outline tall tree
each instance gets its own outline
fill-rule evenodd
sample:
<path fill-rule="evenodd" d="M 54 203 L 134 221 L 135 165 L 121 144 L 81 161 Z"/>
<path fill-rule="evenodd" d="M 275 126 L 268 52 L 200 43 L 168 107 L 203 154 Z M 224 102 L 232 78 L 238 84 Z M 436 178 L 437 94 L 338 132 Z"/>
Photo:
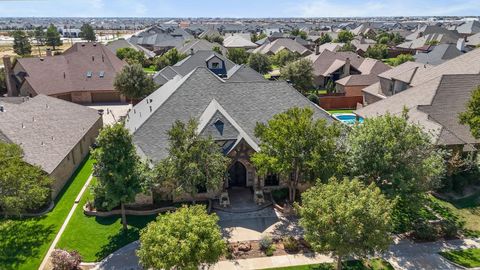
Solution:
<path fill-rule="evenodd" d="M 15 31 L 12 34 L 14 38 L 13 48 L 15 53 L 21 56 L 31 55 L 32 49 L 29 39 L 27 35 L 24 31 L 19 30 Z"/>
<path fill-rule="evenodd" d="M 348 136 L 347 142 L 348 148 L 347 156 L 348 165 L 351 170 L 351 174 L 357 176 L 367 184 L 374 183 L 391 198 L 399 197 L 402 201 L 415 207 L 425 192 L 437 186 L 441 177 L 444 173 L 445 167 L 443 155 L 431 142 L 429 135 L 423 131 L 421 127 L 408 122 L 407 111 L 400 117 L 388 114 L 380 117 L 366 119 L 362 125 L 355 126 Z"/>
<path fill-rule="evenodd" d="M 272 70 L 271 64 L 270 60 L 266 55 L 258 53 L 253 53 L 249 55 L 248 63 L 249 67 L 262 74 L 265 74 Z"/>
<path fill-rule="evenodd" d="M 79 37 L 85 40 L 92 42 L 96 41 L 96 36 L 95 32 L 93 28 L 90 24 L 86 23 L 85 23 L 80 27 L 81 32 L 79 33 Z"/>
<path fill-rule="evenodd" d="M 317 43 L 320 45 L 327 43 L 333 42 L 332 41 L 332 40 L 331 36 L 327 33 L 326 34 L 322 34 L 320 37 L 319 39 L 318 37 Z"/>
<path fill-rule="evenodd" d="M 169 156 L 158 164 L 156 168 L 158 173 L 158 180 L 160 184 L 167 183 L 174 187 L 176 192 L 180 194 L 187 193 L 194 199 L 200 187 L 210 190 L 218 190 L 225 179 L 227 168 L 230 161 L 228 157 L 224 156 L 218 144 L 211 138 L 202 137 L 197 133 L 198 121 L 194 119 L 190 119 L 187 124 L 177 120 L 168 132 L 169 142 Z"/>
<path fill-rule="evenodd" d="M 3 211 L 6 216 L 14 214 L 18 215 L 30 210 L 36 210 L 44 205 L 50 200 L 52 180 L 37 166 L 31 165 L 23 161 L 23 154 L 21 148 L 17 145 L 0 142 L 0 211 Z"/>
<path fill-rule="evenodd" d="M 275 173 L 285 176 L 288 180 L 289 194 L 290 201 L 294 200 L 299 183 L 303 183 L 313 181 L 318 178 L 326 180 L 333 176 L 338 174 L 342 169 L 342 165 L 337 158 L 340 153 L 337 142 L 340 135 L 340 130 L 338 125 L 334 124 L 329 124 L 323 119 L 314 120 L 314 111 L 309 108 L 292 108 L 283 113 L 277 114 L 265 124 L 261 123 L 257 124 L 255 130 L 255 134 L 260 140 L 260 151 L 254 154 L 251 159 L 260 174 Z"/>
<path fill-rule="evenodd" d="M 140 233 L 140 245 L 137 254 L 141 265 L 146 269 L 164 269 L 193 270 L 199 269 L 200 265 L 205 264 L 210 265 L 216 263 L 226 250 L 226 243 L 222 236 L 216 214 L 208 215 L 204 206 L 198 205 L 187 207 L 185 206 L 172 213 L 163 214 L 158 216 L 156 221 L 149 223 L 146 228 L 142 229 Z"/>
<path fill-rule="evenodd" d="M 246 53 L 246 50 L 242 48 L 229 48 L 227 52 L 227 58 L 237 64 L 246 64 L 248 61 L 249 55 L 247 51 Z"/>
<path fill-rule="evenodd" d="M 350 43 L 354 38 L 354 37 L 353 33 L 347 30 L 342 30 L 338 33 L 337 40 L 336 38 L 335 42 L 342 43 Z"/>
<path fill-rule="evenodd" d="M 296 60 L 300 58 L 301 57 L 298 53 L 294 53 L 289 50 L 285 49 L 284 49 L 274 54 L 271 58 L 272 63 L 280 67 L 282 67 L 286 65 L 288 63 Z"/>
<path fill-rule="evenodd" d="M 251 41 L 254 42 L 254 43 L 267 37 L 268 36 L 264 33 L 258 33 L 260 34 L 255 33 L 251 35 Z"/>
<path fill-rule="evenodd" d="M 60 34 L 57 29 L 52 23 L 47 29 L 46 36 L 46 45 L 54 47 L 53 48 L 53 50 L 55 50 L 57 46 L 61 46 L 62 44 L 61 37 L 60 39 Z"/>
<path fill-rule="evenodd" d="M 188 56 L 187 54 L 181 53 L 175 48 L 171 49 L 161 56 L 154 59 L 155 64 L 157 68 L 157 70 L 160 70 L 167 66 L 171 66 L 182 60 Z"/>
<path fill-rule="evenodd" d="M 305 40 L 307 39 L 307 34 L 306 32 L 301 30 L 297 28 L 296 28 L 291 31 L 291 35 L 299 37 Z"/>
<path fill-rule="evenodd" d="M 142 99 L 153 92 L 157 87 L 155 83 L 151 77 L 147 75 L 140 64 L 136 63 L 132 65 L 128 65 L 123 68 L 121 72 L 117 74 L 114 81 L 114 85 L 115 89 L 124 95 L 129 98 L 136 99 Z"/>
<path fill-rule="evenodd" d="M 97 143 L 98 147 L 92 151 L 92 156 L 95 161 L 94 166 L 94 174 L 98 180 L 95 195 L 102 194 L 102 200 L 103 204 L 101 207 L 110 210 L 116 207 L 121 207 L 123 229 L 127 230 L 127 222 L 125 212 L 125 204 L 135 201 L 135 195 L 140 192 L 144 174 L 144 168 L 139 157 L 137 156 L 135 148 L 132 141 L 132 137 L 128 130 L 120 122 L 111 126 L 105 127 L 100 133 L 97 139 Z"/>
<path fill-rule="evenodd" d="M 309 59 L 303 58 L 296 61 L 288 63 L 285 67 L 281 68 L 280 72 L 282 77 L 283 78 L 288 81 L 299 91 L 304 94 L 313 87 L 313 67 L 312 63 Z"/>
<path fill-rule="evenodd" d="M 121 48 L 116 51 L 116 55 L 119 59 L 124 60 L 131 65 L 137 63 L 143 66 L 144 66 L 146 61 L 146 57 L 144 53 L 142 51 L 138 51 L 132 48 L 128 47 L 126 48 Z"/>
<path fill-rule="evenodd" d="M 223 55 L 223 53 L 220 47 L 218 46 L 214 46 L 212 47 L 212 51 L 213 51 L 221 55 Z"/>
<path fill-rule="evenodd" d="M 366 50 L 365 57 L 367 57 L 375 59 L 380 60 L 384 59 L 388 57 L 388 49 L 387 45 L 383 44 L 375 44 L 375 45 L 370 47 Z"/>
<path fill-rule="evenodd" d="M 356 52 L 356 47 L 350 42 L 345 43 L 338 51 L 341 52 Z"/>
<path fill-rule="evenodd" d="M 409 61 L 415 61 L 415 58 L 410 54 L 401 54 L 397 56 L 398 57 L 388 59 L 387 63 L 392 66 L 397 66 Z"/>
<path fill-rule="evenodd" d="M 302 194 L 302 206 L 298 207 L 300 216 L 300 225 L 305 229 L 305 238 L 316 252 L 331 252 L 336 259 L 337 270 L 342 268 L 342 259 L 347 257 L 364 258 L 386 250 L 392 241 L 388 234 L 392 231 L 391 219 L 392 205 L 389 201 L 374 184 L 366 186 L 356 179 L 339 181 L 332 178 L 328 184 L 319 183 Z"/>
<path fill-rule="evenodd" d="M 34 31 L 34 37 L 36 41 L 38 47 L 39 46 L 44 46 L 46 41 L 46 34 L 43 27 L 39 26 L 40 27 L 36 27 Z"/>
<path fill-rule="evenodd" d="M 466 111 L 460 114 L 459 118 L 461 123 L 469 126 L 471 133 L 475 139 L 480 139 L 480 86 L 473 90 L 472 95 L 466 106 Z"/>

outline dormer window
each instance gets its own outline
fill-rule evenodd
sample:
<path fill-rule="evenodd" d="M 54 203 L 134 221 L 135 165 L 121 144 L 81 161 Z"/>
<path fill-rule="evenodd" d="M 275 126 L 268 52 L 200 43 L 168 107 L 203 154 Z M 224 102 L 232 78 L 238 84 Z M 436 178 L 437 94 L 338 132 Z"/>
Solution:
<path fill-rule="evenodd" d="M 86 78 L 91 78 L 93 76 L 93 72 L 91 71 L 87 71 L 86 76 L 88 77 Z"/>
<path fill-rule="evenodd" d="M 218 120 L 214 122 L 214 125 L 217 130 L 220 134 L 221 135 L 223 135 L 224 128 L 224 124 L 223 121 L 219 120 Z"/>

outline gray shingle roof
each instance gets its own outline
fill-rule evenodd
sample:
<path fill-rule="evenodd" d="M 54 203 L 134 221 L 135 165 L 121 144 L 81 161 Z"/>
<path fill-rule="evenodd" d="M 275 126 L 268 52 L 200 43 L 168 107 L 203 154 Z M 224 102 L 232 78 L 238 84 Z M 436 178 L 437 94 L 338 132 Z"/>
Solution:
<path fill-rule="evenodd" d="M 198 68 L 183 78 L 177 77 L 166 84 L 137 105 L 131 110 L 126 119 L 126 127 L 134 134 L 134 141 L 140 153 L 155 161 L 166 157 L 168 144 L 166 133 L 176 120 L 186 121 L 192 117 L 198 118 L 203 115 L 206 109 L 210 107 L 213 101 L 219 104 L 243 131 L 249 137 L 253 138 L 255 144 L 259 141 L 254 135 L 254 129 L 257 122 L 266 122 L 274 115 L 293 107 L 309 107 L 315 110 L 315 118 L 322 118 L 328 121 L 334 121 L 328 113 L 312 103 L 285 82 L 264 81 L 260 82 L 225 82 L 216 76 L 206 68 Z"/>
<path fill-rule="evenodd" d="M 10 141 L 21 146 L 24 153 L 24 158 L 26 162 L 40 166 L 46 172 L 50 174 L 101 117 L 96 110 L 55 98 L 42 95 L 38 95 L 21 104 L 4 103 L 0 102 L 5 108 L 5 112 L 0 112 L 0 133 Z"/>
<path fill-rule="evenodd" d="M 434 46 L 433 50 L 427 53 L 419 53 L 414 56 L 416 62 L 434 65 L 438 65 L 463 54 L 464 53 L 458 50 L 455 44 L 439 44 L 441 45 Z"/>

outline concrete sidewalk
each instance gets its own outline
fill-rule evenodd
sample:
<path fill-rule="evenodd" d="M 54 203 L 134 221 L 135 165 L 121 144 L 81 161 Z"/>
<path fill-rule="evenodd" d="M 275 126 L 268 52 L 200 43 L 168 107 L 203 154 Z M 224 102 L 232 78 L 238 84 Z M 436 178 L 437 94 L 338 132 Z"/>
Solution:
<path fill-rule="evenodd" d="M 241 270 L 262 269 L 266 269 L 270 268 L 291 266 L 298 265 L 304 265 L 324 263 L 330 263 L 334 260 L 329 256 L 317 254 L 318 255 L 310 254 L 297 254 L 295 255 L 287 255 L 267 257 L 246 259 L 241 259 L 229 261 L 222 261 L 213 266 L 211 269 L 218 270 Z"/>

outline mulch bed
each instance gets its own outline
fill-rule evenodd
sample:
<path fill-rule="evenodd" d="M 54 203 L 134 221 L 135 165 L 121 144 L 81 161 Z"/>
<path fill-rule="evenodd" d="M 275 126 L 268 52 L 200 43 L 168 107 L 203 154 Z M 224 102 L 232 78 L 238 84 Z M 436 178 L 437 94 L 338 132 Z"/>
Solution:
<path fill-rule="evenodd" d="M 230 243 L 228 247 L 228 255 L 223 257 L 221 260 L 243 259 L 264 257 L 268 257 L 265 252 L 261 249 L 260 245 L 260 241 L 241 241 L 234 243 Z M 285 249 L 282 239 L 273 239 L 273 243 L 272 246 L 276 248 L 270 256 L 278 256 L 290 254 L 310 254 L 313 252 L 306 241 L 302 239 L 295 240 L 298 245 L 298 250 L 294 251 L 290 251 Z"/>

